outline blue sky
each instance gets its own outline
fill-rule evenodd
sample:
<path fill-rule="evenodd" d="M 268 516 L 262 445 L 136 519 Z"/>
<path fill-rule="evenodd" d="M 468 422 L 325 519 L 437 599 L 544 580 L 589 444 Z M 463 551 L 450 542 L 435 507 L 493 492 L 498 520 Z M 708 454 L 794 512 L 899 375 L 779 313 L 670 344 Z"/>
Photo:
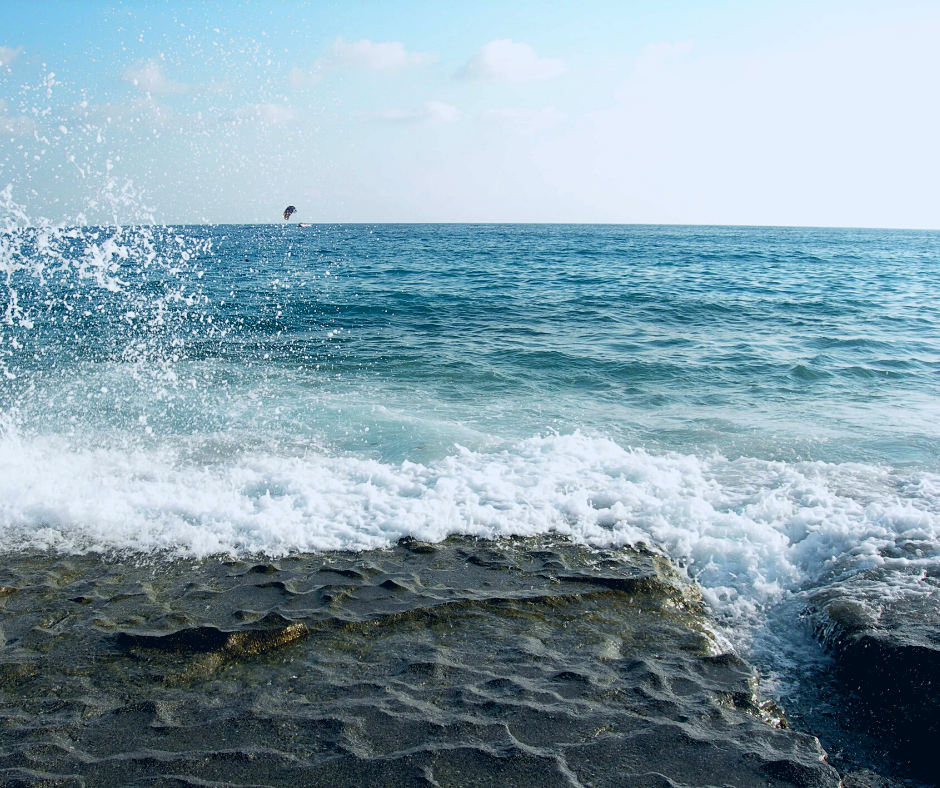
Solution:
<path fill-rule="evenodd" d="M 935 140 L 940 123 L 940 7 L 937 3 L 759 2 L 188 3 L 21 2 L 0 4 L 0 181 L 31 216 L 86 221 L 248 222 L 276 220 L 286 203 L 298 205 L 300 221 L 504 221 L 771 224 L 940 228 L 940 156 Z"/>

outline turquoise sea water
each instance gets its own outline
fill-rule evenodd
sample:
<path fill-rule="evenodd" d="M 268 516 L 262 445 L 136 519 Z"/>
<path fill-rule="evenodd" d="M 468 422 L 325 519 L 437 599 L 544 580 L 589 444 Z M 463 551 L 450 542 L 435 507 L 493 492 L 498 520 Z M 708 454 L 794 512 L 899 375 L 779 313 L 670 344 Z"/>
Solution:
<path fill-rule="evenodd" d="M 940 234 L 928 232 L 708 227 L 391 225 L 40 229 L 10 225 L 3 239 L 7 317 L 2 327 L 0 526 L 4 546 L 206 554 L 366 548 L 387 545 L 405 534 L 437 540 L 451 533 L 494 535 L 556 531 L 591 544 L 653 543 L 689 567 L 720 611 L 745 616 L 832 571 L 893 561 L 932 563 L 940 550 L 940 313 L 936 296 Z"/>

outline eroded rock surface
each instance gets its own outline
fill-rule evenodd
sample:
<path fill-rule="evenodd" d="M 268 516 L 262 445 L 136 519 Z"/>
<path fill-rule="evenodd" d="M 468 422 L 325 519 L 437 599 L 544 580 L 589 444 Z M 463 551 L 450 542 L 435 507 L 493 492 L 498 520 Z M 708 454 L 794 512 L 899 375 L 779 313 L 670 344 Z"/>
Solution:
<path fill-rule="evenodd" d="M 0 575 L 4 645 L 0 650 L 0 785 L 127 786 L 182 785 L 283 786 L 645 786 L 838 786 L 839 778 L 814 738 L 786 728 L 781 712 L 757 697 L 753 670 L 736 656 L 721 651 L 696 590 L 658 556 L 626 551 L 598 551 L 540 539 L 493 543 L 454 538 L 440 545 L 405 542 L 391 549 L 358 555 L 304 555 L 271 562 L 172 562 L 143 566 L 91 557 L 6 556 Z"/>

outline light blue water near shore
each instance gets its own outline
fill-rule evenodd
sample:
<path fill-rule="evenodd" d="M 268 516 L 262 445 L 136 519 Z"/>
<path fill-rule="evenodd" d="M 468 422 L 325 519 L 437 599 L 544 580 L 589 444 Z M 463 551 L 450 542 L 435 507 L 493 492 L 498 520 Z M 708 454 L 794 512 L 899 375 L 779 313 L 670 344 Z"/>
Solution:
<path fill-rule="evenodd" d="M 836 573 L 879 564 L 936 566 L 940 547 L 940 233 L 854 230 L 611 226 L 242 226 L 100 229 L 33 228 L 11 221 L 0 243 L 0 262 L 7 277 L 0 363 L 0 542 L 6 550 L 43 548 L 207 555 L 382 547 L 407 534 L 435 541 L 455 532 L 492 536 L 556 531 L 591 545 L 653 543 L 690 568 L 720 616 L 747 621 L 794 590 Z"/>

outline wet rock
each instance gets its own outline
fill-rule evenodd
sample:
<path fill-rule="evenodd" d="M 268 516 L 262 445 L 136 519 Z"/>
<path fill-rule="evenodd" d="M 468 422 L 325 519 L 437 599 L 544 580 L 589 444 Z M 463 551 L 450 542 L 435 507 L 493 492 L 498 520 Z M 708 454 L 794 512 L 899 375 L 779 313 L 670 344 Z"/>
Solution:
<path fill-rule="evenodd" d="M 879 569 L 863 572 L 820 589 L 809 596 L 806 610 L 819 640 L 837 661 L 841 677 L 858 702 L 860 721 L 907 765 L 914 776 L 931 784 L 940 782 L 934 749 L 940 738 L 940 579 L 919 572 Z"/>
<path fill-rule="evenodd" d="M 118 644 L 129 650 L 148 649 L 182 654 L 197 653 L 223 652 L 236 657 L 257 655 L 289 644 L 307 636 L 309 632 L 304 623 L 288 623 L 284 625 L 265 626 L 226 631 L 210 626 L 193 627 L 161 635 L 138 634 L 125 632 L 117 634 Z M 264 624 L 263 620 L 256 624 Z"/>
<path fill-rule="evenodd" d="M 901 788 L 900 784 L 887 779 L 876 773 L 867 769 L 857 770 L 843 775 L 842 782 L 843 788 Z"/>
<path fill-rule="evenodd" d="M 556 578 L 561 582 L 576 583 L 583 583 L 617 591 L 632 595 L 661 595 L 671 598 L 679 599 L 683 598 L 683 592 L 690 591 L 697 597 L 697 593 L 692 586 L 688 589 L 682 588 L 673 583 L 666 582 L 654 572 L 633 577 L 613 576 L 609 575 L 571 574 L 560 575 Z"/>
<path fill-rule="evenodd" d="M 399 540 L 398 545 L 403 548 L 413 553 L 422 554 L 428 554 L 437 552 L 440 548 L 433 544 L 417 540 L 412 537 L 406 536 Z"/>
<path fill-rule="evenodd" d="M 14 768 L 16 769 L 0 769 L 0 784 L 5 788 L 84 788 L 85 782 L 78 777 L 74 776 L 50 774 L 29 769 Z"/>
<path fill-rule="evenodd" d="M 280 568 L 273 564 L 260 564 L 254 566 L 247 570 L 246 574 L 271 574 L 279 572 Z"/>
<path fill-rule="evenodd" d="M 41 556 L 2 567 L 19 591 L 9 597 L 2 623 L 11 640 L 0 652 L 0 775 L 66 775 L 84 785 L 446 786 L 653 786 L 710 785 L 837 788 L 839 780 L 814 737 L 782 727 L 782 714 L 762 697 L 751 665 L 722 650 L 697 588 L 663 557 L 629 550 L 595 550 L 554 539 L 488 541 L 454 537 L 426 551 L 408 543 L 362 555 L 298 555 L 279 559 L 278 573 L 235 571 L 223 561 L 175 562 L 152 566 L 124 566 L 120 577 L 98 556 L 75 557 L 68 577 L 51 591 Z"/>

